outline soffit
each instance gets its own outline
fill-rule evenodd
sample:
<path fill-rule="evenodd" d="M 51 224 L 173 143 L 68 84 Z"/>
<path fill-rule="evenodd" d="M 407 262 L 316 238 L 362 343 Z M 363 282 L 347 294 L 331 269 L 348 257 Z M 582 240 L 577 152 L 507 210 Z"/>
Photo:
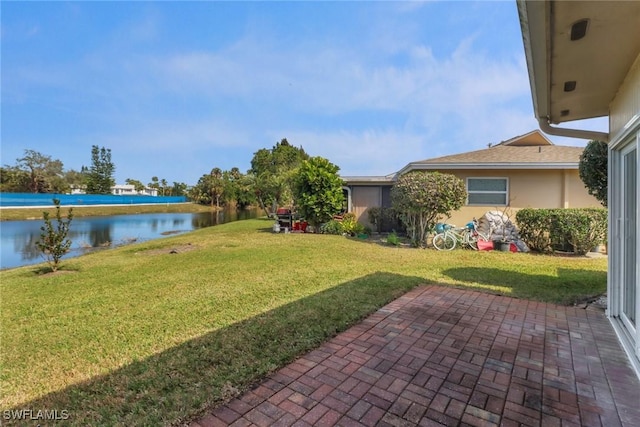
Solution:
<path fill-rule="evenodd" d="M 609 115 L 609 106 L 632 64 L 640 52 L 640 1 L 519 1 L 519 11 L 537 117 L 547 117 L 552 124 Z M 588 18 L 586 35 L 578 40 L 571 40 L 571 30 L 574 23 Z M 575 90 L 565 91 L 565 82 L 575 82 Z"/>

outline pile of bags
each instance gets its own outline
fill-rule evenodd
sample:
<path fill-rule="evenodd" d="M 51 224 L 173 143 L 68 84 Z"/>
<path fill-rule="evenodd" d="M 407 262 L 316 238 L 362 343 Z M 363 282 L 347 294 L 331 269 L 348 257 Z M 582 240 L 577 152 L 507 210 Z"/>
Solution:
<path fill-rule="evenodd" d="M 504 212 L 496 211 L 488 211 L 479 219 L 477 228 L 479 232 L 490 238 L 488 239 L 492 241 L 509 242 L 514 243 L 518 251 L 527 252 L 529 250 L 525 243 L 520 239 L 517 228 L 510 219 Z"/>
<path fill-rule="evenodd" d="M 488 211 L 478 220 L 478 231 L 489 237 L 493 241 L 513 241 L 519 239 L 518 230 L 517 228 L 505 213 L 498 211 Z"/>

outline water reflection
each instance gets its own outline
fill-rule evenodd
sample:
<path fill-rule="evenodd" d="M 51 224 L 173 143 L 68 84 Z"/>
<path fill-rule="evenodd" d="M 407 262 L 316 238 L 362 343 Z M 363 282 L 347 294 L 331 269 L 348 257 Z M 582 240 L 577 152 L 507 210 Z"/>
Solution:
<path fill-rule="evenodd" d="M 105 217 L 74 218 L 68 235 L 72 242 L 71 251 L 65 257 L 77 256 L 90 251 L 144 241 L 242 219 L 256 218 L 258 213 L 255 209 L 249 210 L 227 210 L 209 213 L 180 213 L 121 215 Z M 42 262 L 42 257 L 35 244 L 40 239 L 42 221 L 5 221 L 0 223 L 0 268 L 10 268 Z"/>

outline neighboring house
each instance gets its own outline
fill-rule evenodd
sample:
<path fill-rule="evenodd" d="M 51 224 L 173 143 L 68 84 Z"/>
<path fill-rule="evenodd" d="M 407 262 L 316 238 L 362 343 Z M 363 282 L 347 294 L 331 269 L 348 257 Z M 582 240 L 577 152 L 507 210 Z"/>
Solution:
<path fill-rule="evenodd" d="M 79 186 L 71 186 L 70 193 L 68 193 L 74 195 L 81 194 L 86 194 L 86 185 L 83 185 Z"/>
<path fill-rule="evenodd" d="M 638 166 L 638 153 L 640 142 L 640 1 L 601 2 L 581 1 L 517 1 L 535 113 L 543 131 L 550 134 L 606 141 L 609 145 L 609 192 L 608 197 L 609 217 L 607 314 L 636 371 L 640 377 L 640 326 L 637 321 L 640 310 L 640 235 L 638 206 L 640 170 Z M 559 128 L 551 125 L 594 117 L 609 116 L 609 133 L 604 133 L 578 129 Z"/>
<path fill-rule="evenodd" d="M 368 225 L 367 208 L 374 206 L 391 207 L 390 193 L 392 185 L 399 176 L 415 170 L 434 171 L 453 174 L 464 180 L 468 194 L 467 204 L 461 209 L 453 213 L 448 222 L 462 227 L 474 217 L 479 218 L 489 210 L 507 210 L 513 216 L 518 209 L 530 207 L 537 208 L 601 207 L 600 203 L 590 195 L 579 177 L 578 170 L 579 158 L 584 148 L 555 145 L 539 131 L 536 130 L 500 143 L 485 149 L 409 163 L 396 174 L 383 177 L 344 177 L 350 198 L 349 210 L 355 213 L 359 221 Z"/>
<path fill-rule="evenodd" d="M 139 195 L 154 196 L 154 197 L 158 195 L 158 190 L 154 188 L 146 187 L 143 190 L 139 191 L 136 190 L 134 185 L 124 184 L 126 185 L 116 185 L 111 187 L 111 193 L 114 195 Z M 82 186 L 80 187 L 72 187 L 70 194 L 86 194 L 86 186 Z"/>
<path fill-rule="evenodd" d="M 154 196 L 154 197 L 158 195 L 158 190 L 154 188 L 146 187 L 140 191 L 136 190 L 134 185 L 128 184 L 122 185 L 116 185 L 111 187 L 112 194 L 117 195 L 139 195 Z"/>

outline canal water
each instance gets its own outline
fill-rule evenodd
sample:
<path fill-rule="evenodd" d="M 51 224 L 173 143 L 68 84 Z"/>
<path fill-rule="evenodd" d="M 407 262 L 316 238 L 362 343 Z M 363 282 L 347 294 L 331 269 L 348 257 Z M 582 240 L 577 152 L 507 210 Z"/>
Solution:
<path fill-rule="evenodd" d="M 107 216 L 101 217 L 79 217 L 72 220 L 68 237 L 72 242 L 71 250 L 64 258 L 77 256 L 93 251 L 151 240 L 237 220 L 256 218 L 259 213 L 255 208 L 248 210 L 226 210 L 209 213 L 163 213 Z M 41 233 L 42 220 L 31 220 L 27 221 L 0 221 L 0 268 L 4 269 L 45 262 L 36 246 Z"/>

